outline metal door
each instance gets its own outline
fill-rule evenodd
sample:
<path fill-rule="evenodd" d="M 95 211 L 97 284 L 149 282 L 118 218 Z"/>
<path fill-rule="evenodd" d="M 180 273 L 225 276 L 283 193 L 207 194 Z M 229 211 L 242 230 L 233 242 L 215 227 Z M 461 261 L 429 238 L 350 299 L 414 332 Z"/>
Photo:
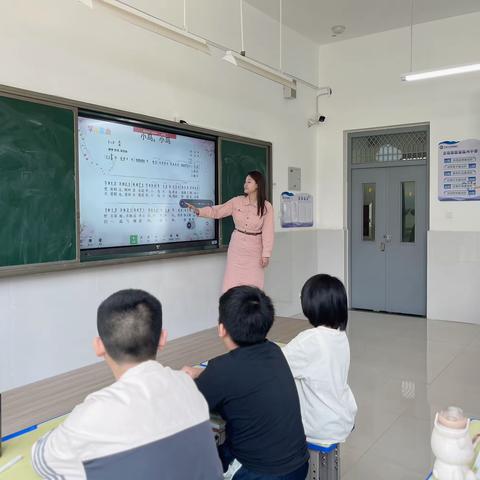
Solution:
<path fill-rule="evenodd" d="M 352 256 L 351 263 L 352 267 L 351 272 L 352 276 L 351 299 L 352 308 L 369 309 L 377 311 L 382 311 L 386 309 L 385 260 L 385 244 L 382 238 L 386 231 L 386 184 L 385 175 L 388 169 L 382 168 L 370 168 L 364 169 L 352 170 L 352 225 L 351 248 Z"/>
<path fill-rule="evenodd" d="M 422 315 L 426 315 L 426 270 L 427 262 L 426 233 L 427 229 L 426 188 L 426 167 L 422 166 L 388 167 L 388 186 L 386 230 L 385 244 L 386 272 L 386 311 Z"/>
<path fill-rule="evenodd" d="M 418 315 L 426 315 L 426 282 L 427 252 L 426 245 L 428 193 L 427 176 L 427 149 L 428 131 L 419 131 L 382 135 L 357 136 L 358 145 L 368 145 L 368 150 L 359 148 L 357 157 L 351 157 L 350 222 L 350 275 L 351 307 L 355 308 Z"/>

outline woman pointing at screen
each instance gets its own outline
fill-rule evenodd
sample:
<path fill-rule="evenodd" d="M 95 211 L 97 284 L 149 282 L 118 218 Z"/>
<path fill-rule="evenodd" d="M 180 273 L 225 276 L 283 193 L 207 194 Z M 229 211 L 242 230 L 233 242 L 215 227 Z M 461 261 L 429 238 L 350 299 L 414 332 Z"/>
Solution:
<path fill-rule="evenodd" d="M 264 176 L 258 171 L 252 171 L 247 174 L 244 185 L 244 195 L 235 197 L 223 204 L 211 207 L 198 208 L 190 204 L 186 204 L 197 216 L 215 219 L 219 219 L 232 216 L 235 226 L 228 249 L 227 260 L 223 283 L 222 292 L 239 285 L 252 285 L 264 289 L 264 269 L 268 266 L 274 242 L 274 224 L 273 207 L 266 199 L 266 184 Z"/>

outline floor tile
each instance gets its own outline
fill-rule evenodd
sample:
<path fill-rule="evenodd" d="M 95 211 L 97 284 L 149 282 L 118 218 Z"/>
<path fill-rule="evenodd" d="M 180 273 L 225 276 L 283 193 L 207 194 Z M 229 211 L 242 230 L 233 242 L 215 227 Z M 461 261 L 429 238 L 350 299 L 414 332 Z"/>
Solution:
<path fill-rule="evenodd" d="M 430 470 L 433 463 L 433 456 L 431 452 L 430 439 L 432 428 L 429 420 L 417 418 L 404 414 L 399 417 L 387 431 L 381 436 L 373 447 L 368 452 L 375 457 L 389 462 L 398 466 L 425 476 Z"/>

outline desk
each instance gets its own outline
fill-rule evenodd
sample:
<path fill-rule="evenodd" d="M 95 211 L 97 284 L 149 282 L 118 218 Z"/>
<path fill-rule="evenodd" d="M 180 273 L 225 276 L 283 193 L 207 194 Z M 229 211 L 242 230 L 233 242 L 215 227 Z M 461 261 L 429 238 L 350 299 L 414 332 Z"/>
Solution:
<path fill-rule="evenodd" d="M 2 435 L 8 435 L 68 413 L 89 394 L 115 382 L 111 372 L 104 362 L 99 362 L 88 366 L 8 391 L 2 392 Z M 157 358 L 162 364 L 178 370 L 185 365 L 195 365 L 206 359 L 213 358 L 225 352 L 223 344 L 218 338 L 217 327 L 206 330 L 169 341 L 164 350 L 160 352 Z M 273 341 L 288 342 L 303 330 L 311 327 L 307 321 L 302 319 L 276 317 L 274 324 L 267 337 Z"/>
<path fill-rule="evenodd" d="M 7 463 L 18 455 L 22 455 L 23 459 L 19 462 L 3 473 L 0 473 L 0 480 L 35 480 L 39 478 L 33 469 L 31 462 L 31 449 L 34 443 L 42 436 L 63 422 L 66 416 L 62 416 L 51 420 L 39 425 L 33 430 L 8 440 L 2 444 L 2 455 L 0 463 L 0 467 Z"/>

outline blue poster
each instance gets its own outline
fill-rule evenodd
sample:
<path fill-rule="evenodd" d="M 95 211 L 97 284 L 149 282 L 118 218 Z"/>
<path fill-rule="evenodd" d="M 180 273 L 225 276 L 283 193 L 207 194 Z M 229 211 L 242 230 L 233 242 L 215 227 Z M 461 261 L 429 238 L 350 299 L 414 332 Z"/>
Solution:
<path fill-rule="evenodd" d="M 440 201 L 461 201 L 480 200 L 480 180 L 479 176 L 480 172 L 479 166 L 480 160 L 480 140 L 474 139 L 469 139 L 460 141 L 443 141 L 439 143 L 438 156 L 438 165 L 439 169 L 438 176 L 438 197 Z"/>

